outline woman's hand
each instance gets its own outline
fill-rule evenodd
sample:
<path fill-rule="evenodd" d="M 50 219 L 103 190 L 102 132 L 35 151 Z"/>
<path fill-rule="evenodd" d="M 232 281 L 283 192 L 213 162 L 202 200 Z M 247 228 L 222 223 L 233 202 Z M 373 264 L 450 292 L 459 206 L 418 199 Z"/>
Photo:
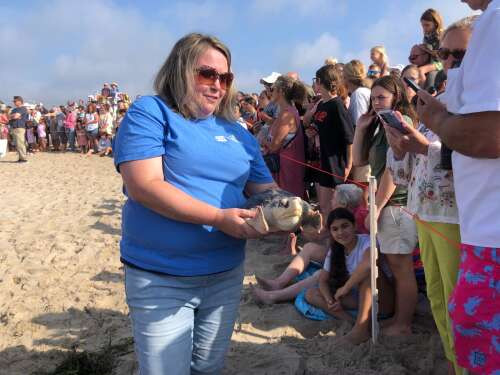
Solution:
<path fill-rule="evenodd" d="M 340 301 L 341 298 L 345 296 L 350 292 L 350 288 L 349 288 L 345 285 L 336 290 L 335 296 L 335 300 Z"/>
<path fill-rule="evenodd" d="M 396 129 L 384 124 L 384 126 L 388 141 L 397 159 L 402 159 L 407 152 L 414 153 L 427 154 L 429 142 L 423 134 L 413 127 L 406 123 L 402 115 L 398 111 L 394 111 L 395 115 L 401 123 L 407 133 L 405 134 Z"/>
<path fill-rule="evenodd" d="M 263 237 L 262 235 L 250 226 L 245 219 L 249 219 L 254 217 L 256 212 L 253 210 L 240 209 L 236 208 L 230 209 L 221 209 L 217 212 L 217 216 L 215 221 L 214 226 L 223 232 L 233 237 L 242 239 Z"/>
<path fill-rule="evenodd" d="M 369 231 L 371 230 L 370 227 L 370 216 L 369 214 L 365 217 L 364 224 L 365 228 Z M 378 221 L 380 215 L 380 211 L 378 208 L 375 212 L 375 222 L 379 222 Z"/>
<path fill-rule="evenodd" d="M 417 94 L 418 98 L 417 105 L 417 112 L 420 120 L 428 128 L 438 135 L 440 135 L 440 128 L 445 119 L 449 116 L 445 105 L 424 90 L 420 90 Z"/>
<path fill-rule="evenodd" d="M 373 109 L 368 112 L 360 116 L 355 127 L 360 129 L 361 130 L 366 130 L 376 117 L 376 113 Z"/>

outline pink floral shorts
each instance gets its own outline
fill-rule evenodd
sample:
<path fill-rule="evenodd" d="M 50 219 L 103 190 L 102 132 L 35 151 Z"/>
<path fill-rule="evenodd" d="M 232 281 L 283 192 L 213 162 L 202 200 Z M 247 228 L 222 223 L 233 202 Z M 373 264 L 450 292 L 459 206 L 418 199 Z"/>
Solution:
<path fill-rule="evenodd" d="M 460 267 L 456 286 L 450 298 L 449 305 L 449 310 L 452 323 L 457 361 L 460 366 L 478 374 L 490 375 L 491 374 L 500 375 L 500 248 L 488 248 L 462 244 Z"/>

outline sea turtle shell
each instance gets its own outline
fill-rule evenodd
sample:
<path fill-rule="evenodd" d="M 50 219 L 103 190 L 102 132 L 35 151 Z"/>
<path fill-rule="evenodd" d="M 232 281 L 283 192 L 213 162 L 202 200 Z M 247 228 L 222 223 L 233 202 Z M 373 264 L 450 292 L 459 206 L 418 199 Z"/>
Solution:
<path fill-rule="evenodd" d="M 256 194 L 249 198 L 244 207 L 248 209 L 253 208 L 258 209 L 255 218 L 247 220 L 249 224 L 260 233 L 264 234 L 281 231 L 288 232 L 293 232 L 301 227 L 309 231 L 313 231 L 320 232 L 322 225 L 322 218 L 320 212 L 313 209 L 310 204 L 298 197 L 286 191 L 278 189 L 270 189 L 263 192 Z"/>

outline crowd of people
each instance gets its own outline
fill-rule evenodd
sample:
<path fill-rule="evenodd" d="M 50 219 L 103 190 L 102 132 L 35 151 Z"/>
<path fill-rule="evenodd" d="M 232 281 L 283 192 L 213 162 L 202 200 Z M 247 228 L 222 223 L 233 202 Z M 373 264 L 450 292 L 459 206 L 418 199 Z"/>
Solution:
<path fill-rule="evenodd" d="M 80 152 L 87 155 L 94 153 L 103 156 L 111 155 L 112 151 L 111 142 L 130 104 L 130 98 L 127 93 L 120 92 L 116 82 L 110 84 L 105 83 L 99 93 L 88 96 L 87 100 L 68 101 L 66 105 L 55 106 L 49 109 L 42 104 L 35 104 L 25 103 L 21 96 L 14 96 L 12 101 L 13 107 L 0 102 L 0 139 L 4 141 L 5 152 L 9 150 L 17 150 L 19 163 L 28 162 L 27 155 L 45 151 L 60 152 Z"/>
<path fill-rule="evenodd" d="M 267 89 L 260 94 L 272 102 L 257 108 L 258 122 L 243 115 L 246 125 L 257 134 L 266 161 L 279 187 L 307 198 L 315 194 L 327 223 L 320 237 L 303 233 L 306 243 L 284 272 L 273 279 L 257 277 L 258 285 L 253 287 L 254 298 L 263 303 L 292 301 L 306 317 L 319 320 L 334 317 L 354 322 L 353 329 L 343 339 L 355 345 L 370 338 L 370 313 L 371 303 L 369 245 L 366 191 L 364 197 L 361 190 L 349 199 L 337 199 L 337 193 L 344 197 L 347 182 L 361 187 L 372 174 L 377 180 L 376 202 L 378 227 L 377 238 L 381 256 L 379 283 L 381 314 L 390 317 L 382 322 L 382 335 L 394 336 L 411 334 L 418 290 L 413 257 L 418 246 L 425 272 L 426 292 L 452 373 L 460 374 L 465 369 L 478 374 L 492 374 L 500 368 L 498 283 L 500 272 L 497 254 L 500 243 L 498 217 L 490 210 L 493 223 L 481 239 L 477 234 L 486 224 L 469 217 L 476 214 L 470 194 L 487 205 L 487 197 L 494 199 L 492 183 L 498 188 L 498 178 L 491 175 L 493 169 L 500 172 L 499 157 L 500 140 L 497 130 L 490 143 L 481 139 L 482 148 L 465 145 L 467 133 L 471 143 L 482 137 L 469 122 L 466 134 L 441 129 L 447 115 L 454 119 L 476 112 L 493 111 L 498 122 L 498 75 L 490 69 L 490 76 L 480 74 L 471 67 L 482 70 L 477 58 L 486 58 L 487 45 L 498 42 L 499 28 L 491 23 L 499 21 L 499 2 L 492 2 L 488 15 L 466 17 L 445 28 L 438 11 L 427 9 L 420 18 L 423 32 L 422 42 L 411 47 L 407 66 L 391 68 L 386 49 L 380 45 L 371 49 L 372 64 L 368 69 L 358 60 L 341 63 L 326 63 L 317 70 L 310 89 L 290 73 L 284 76 L 274 73 L 260 80 Z M 490 33 L 485 42 L 472 33 L 476 28 Z M 294 234 L 288 245 L 292 254 L 296 253 Z M 471 8 L 486 10 L 489 2 L 480 5 L 471 3 Z M 437 120 L 431 111 L 442 112 L 443 118 Z M 306 164 L 319 167 L 319 171 L 308 168 Z M 476 91 L 465 96 L 465 89 Z"/>
<path fill-rule="evenodd" d="M 258 285 L 251 288 L 256 300 L 267 304 L 291 300 L 306 317 L 319 320 L 333 317 L 354 322 L 352 331 L 342 339 L 354 345 L 369 340 L 371 301 L 367 183 L 370 175 L 377 179 L 376 205 L 377 239 L 381 255 L 379 285 L 383 335 L 392 336 L 409 335 L 419 294 L 413 257 L 419 248 L 425 274 L 426 291 L 451 373 L 496 374 L 500 369 L 499 286 L 500 280 L 498 206 L 493 187 L 499 188 L 499 104 L 498 75 L 494 69 L 498 56 L 500 1 L 465 1 L 474 9 L 484 10 L 483 15 L 464 18 L 445 27 L 438 11 L 429 8 L 421 15 L 422 41 L 410 47 L 407 66 L 390 66 L 389 53 L 382 45 L 371 48 L 368 68 L 359 59 L 342 63 L 330 57 L 317 70 L 309 86 L 295 72 L 273 73 L 259 80 L 264 89 L 259 93 L 232 92 L 231 53 L 218 39 L 192 33 L 178 41 L 155 79 L 157 95 L 136 100 L 130 108 L 128 98 L 106 83 L 98 97 L 90 97 L 87 105 L 73 103 L 47 110 L 39 106 L 25 108 L 21 97 L 14 97 L 15 109 L 3 105 L 0 117 L 1 134 L 18 150 L 20 163 L 26 160 L 25 142 L 31 152 L 48 150 L 115 153 L 115 163 L 124 180 L 128 200 L 125 206 L 121 257 L 126 266 L 126 287 L 141 371 L 153 374 L 166 367 L 220 370 L 240 296 L 244 239 L 259 236 L 244 225 L 253 212 L 239 209 L 247 196 L 278 187 L 306 200 L 316 200 L 325 224 L 320 233 L 300 233 L 306 244 L 299 250 L 295 233 L 288 236 L 288 251 L 295 256 L 284 272 L 275 278 L 257 277 Z M 166 288 L 177 302 L 163 300 L 157 309 L 147 302 L 159 294 L 150 285 Z M 166 333 L 158 336 L 156 321 L 172 308 L 183 312 L 173 321 L 161 321 Z M 179 324 L 195 331 L 180 344 L 169 337 Z M 210 319 L 216 319 L 218 334 L 205 326 Z M 170 348 L 168 357 L 147 348 Z M 217 344 L 207 344 L 215 334 L 226 337 Z M 174 355 L 184 359 L 175 365 L 166 363 Z M 171 230 L 183 236 L 159 238 Z M 116 133 L 116 142 L 111 148 L 111 139 Z M 223 305 L 226 316 L 216 309 Z M 206 330 L 204 338 L 195 332 Z"/>

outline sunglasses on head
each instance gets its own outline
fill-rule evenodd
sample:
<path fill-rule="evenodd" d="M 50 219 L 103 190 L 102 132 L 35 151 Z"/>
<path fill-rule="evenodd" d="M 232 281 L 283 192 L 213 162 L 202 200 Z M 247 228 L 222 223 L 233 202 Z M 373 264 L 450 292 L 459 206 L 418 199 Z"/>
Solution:
<path fill-rule="evenodd" d="M 231 86 L 234 77 L 233 73 L 229 72 L 225 73 L 220 73 L 214 68 L 207 66 L 203 66 L 196 69 L 197 77 L 198 82 L 202 84 L 214 84 L 219 79 L 220 87 L 224 90 Z"/>
<path fill-rule="evenodd" d="M 437 53 L 439 58 L 444 61 L 448 59 L 450 55 L 455 59 L 458 60 L 462 60 L 467 50 L 463 49 L 457 49 L 451 50 L 447 48 L 440 48 Z"/>

